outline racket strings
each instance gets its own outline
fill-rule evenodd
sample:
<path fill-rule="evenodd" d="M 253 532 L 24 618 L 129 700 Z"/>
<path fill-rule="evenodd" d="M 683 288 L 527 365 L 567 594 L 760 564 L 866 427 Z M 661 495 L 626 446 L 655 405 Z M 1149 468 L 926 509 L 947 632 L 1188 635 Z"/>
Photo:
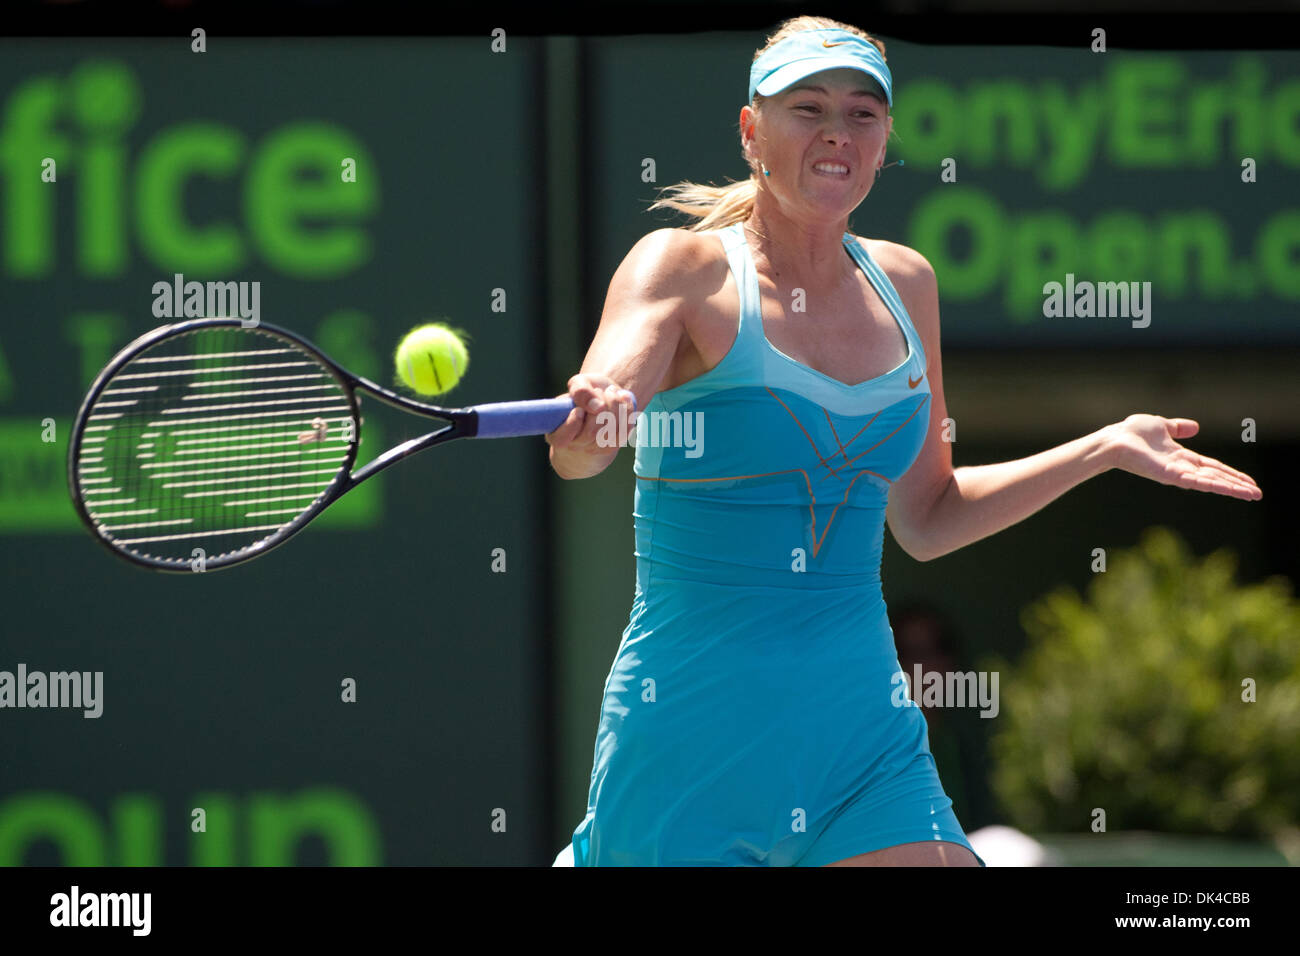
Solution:
<path fill-rule="evenodd" d="M 206 560 L 254 548 L 312 508 L 346 468 L 358 430 L 348 392 L 325 366 L 289 341 L 261 331 L 225 327 L 197 330 L 159 342 L 120 369 L 101 391 L 86 415 L 77 462 L 77 478 L 85 508 L 101 534 L 118 547 L 151 558 L 185 565 L 201 554 Z"/>

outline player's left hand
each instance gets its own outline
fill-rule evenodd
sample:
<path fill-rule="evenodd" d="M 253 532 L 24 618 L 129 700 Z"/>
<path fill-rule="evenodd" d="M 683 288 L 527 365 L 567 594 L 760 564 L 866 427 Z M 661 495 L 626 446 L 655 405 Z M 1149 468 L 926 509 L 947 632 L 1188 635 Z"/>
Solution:
<path fill-rule="evenodd" d="M 1197 453 L 1179 444 L 1177 440 L 1193 437 L 1199 430 L 1199 424 L 1194 420 L 1135 413 L 1111 427 L 1116 467 L 1142 477 L 1183 488 L 1221 494 L 1245 500 L 1258 500 L 1263 496 L 1255 481 L 1248 475 L 1212 458 Z"/>

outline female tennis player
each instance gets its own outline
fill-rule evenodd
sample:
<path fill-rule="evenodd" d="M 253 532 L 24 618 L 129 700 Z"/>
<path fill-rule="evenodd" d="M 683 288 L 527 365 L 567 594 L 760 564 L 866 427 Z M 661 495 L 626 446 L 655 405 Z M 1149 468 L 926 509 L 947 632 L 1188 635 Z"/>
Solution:
<path fill-rule="evenodd" d="M 619 449 L 609 438 L 609 416 L 643 408 L 635 456 L 636 587 L 630 617 L 604 689 L 586 816 L 571 837 L 573 865 L 980 865 L 938 779 L 922 713 L 895 693 L 899 665 L 879 576 L 884 523 L 906 552 L 922 562 L 951 552 L 1026 518 L 1084 480 L 1116 467 L 1166 484 L 1253 500 L 1262 496 L 1251 477 L 1179 445 L 1199 429 L 1195 421 L 1140 414 L 1027 459 L 954 470 L 945 440 L 937 278 L 928 261 L 911 248 L 847 233 L 848 217 L 867 196 L 885 161 L 893 86 L 882 44 L 855 27 L 820 17 L 787 20 L 755 55 L 739 131 L 752 178 L 722 188 L 680 183 L 659 204 L 699 218 L 690 228 L 651 231 L 634 246 L 612 279 L 598 332 L 569 390 L 576 409 L 548 438 L 551 466 L 564 479 L 591 477 L 609 466 Z M 674 432 L 688 417 L 696 429 L 692 447 L 663 447 Z"/>

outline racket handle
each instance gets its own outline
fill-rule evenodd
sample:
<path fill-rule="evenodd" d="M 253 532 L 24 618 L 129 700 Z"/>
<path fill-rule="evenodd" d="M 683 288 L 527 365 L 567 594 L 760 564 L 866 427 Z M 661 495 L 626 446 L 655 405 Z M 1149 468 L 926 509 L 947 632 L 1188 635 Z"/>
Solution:
<path fill-rule="evenodd" d="M 574 407 L 570 396 L 551 399 L 494 403 L 473 406 L 478 424 L 475 438 L 499 438 L 546 434 L 562 424 Z"/>

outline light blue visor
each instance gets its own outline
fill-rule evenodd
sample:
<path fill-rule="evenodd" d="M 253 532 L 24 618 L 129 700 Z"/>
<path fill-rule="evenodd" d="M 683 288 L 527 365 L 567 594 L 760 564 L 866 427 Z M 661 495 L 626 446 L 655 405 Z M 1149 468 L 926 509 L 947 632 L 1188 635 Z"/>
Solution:
<path fill-rule="evenodd" d="M 874 45 L 858 36 L 839 29 L 801 31 L 785 39 L 763 54 L 751 66 L 749 86 L 749 103 L 756 93 L 767 96 L 778 93 L 800 80 L 816 72 L 839 68 L 855 69 L 866 73 L 879 84 L 892 110 L 892 77 L 883 57 Z"/>

